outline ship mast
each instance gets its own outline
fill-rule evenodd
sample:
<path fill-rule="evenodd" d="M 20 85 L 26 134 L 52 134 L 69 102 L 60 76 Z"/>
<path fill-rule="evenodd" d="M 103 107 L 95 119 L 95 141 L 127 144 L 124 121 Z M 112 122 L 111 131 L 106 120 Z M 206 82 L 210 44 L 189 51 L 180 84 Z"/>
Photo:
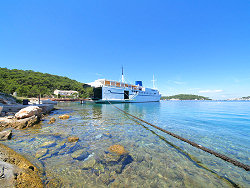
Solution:
<path fill-rule="evenodd" d="M 122 83 L 126 82 L 125 81 L 124 78 L 123 69 L 123 65 L 122 68 Z"/>
<path fill-rule="evenodd" d="M 153 85 L 153 89 L 156 89 L 155 85 L 155 81 L 156 81 L 154 78 L 154 73 L 153 76 L 153 81 L 152 79 Z"/>

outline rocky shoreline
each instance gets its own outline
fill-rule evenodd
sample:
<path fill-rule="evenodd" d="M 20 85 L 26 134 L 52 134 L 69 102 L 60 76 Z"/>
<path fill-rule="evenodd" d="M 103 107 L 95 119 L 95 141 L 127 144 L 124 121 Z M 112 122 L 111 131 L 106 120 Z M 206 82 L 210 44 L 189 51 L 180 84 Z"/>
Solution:
<path fill-rule="evenodd" d="M 39 170 L 30 162 L 21 155 L 15 152 L 15 151 L 1 143 L 0 144 L 0 187 L 17 187 L 21 188 L 26 187 L 37 187 L 39 188 L 44 186 L 40 177 Z M 37 106 L 29 106 L 22 109 L 14 115 L 12 116 L 0 117 L 0 141 L 10 140 L 12 136 L 12 129 L 24 129 L 35 125 L 40 122 L 43 115 L 42 113 L 42 109 Z"/>
<path fill-rule="evenodd" d="M 20 188 L 27 187 L 33 187 L 40 188 L 44 187 L 41 179 L 40 176 L 39 170 L 30 162 L 22 156 L 13 150 L 6 146 L 0 143 L 0 179 L 1 187 L 16 187 Z"/>
<path fill-rule="evenodd" d="M 40 121 L 42 114 L 42 109 L 37 106 L 29 106 L 27 107 L 22 109 L 13 116 L 9 116 L 3 117 L 0 118 L 0 131 L 6 128 L 24 129 L 25 128 L 30 127 L 40 122 Z"/>

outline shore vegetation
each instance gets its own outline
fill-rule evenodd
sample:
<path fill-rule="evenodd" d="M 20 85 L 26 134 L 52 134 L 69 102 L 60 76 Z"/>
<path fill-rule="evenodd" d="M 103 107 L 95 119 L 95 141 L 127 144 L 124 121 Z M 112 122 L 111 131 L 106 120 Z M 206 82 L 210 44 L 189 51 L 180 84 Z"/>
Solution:
<path fill-rule="evenodd" d="M 180 100 L 212 100 L 207 97 L 197 95 L 187 94 L 177 94 L 179 95 L 167 96 L 163 96 L 162 95 L 161 100 L 175 100 L 173 99 Z"/>
<path fill-rule="evenodd" d="M 242 97 L 243 100 L 249 100 L 250 98 L 250 96 L 246 96 L 248 97 Z"/>
<path fill-rule="evenodd" d="M 19 97 L 37 97 L 39 94 L 42 97 L 51 97 L 55 89 L 62 90 L 70 90 L 79 91 L 79 98 L 88 98 L 92 96 L 93 91 L 91 87 L 84 88 L 84 83 L 79 82 L 71 79 L 67 77 L 54 75 L 46 73 L 36 72 L 29 70 L 22 70 L 14 69 L 0 68 L 0 92 L 11 94 L 15 94 Z"/>

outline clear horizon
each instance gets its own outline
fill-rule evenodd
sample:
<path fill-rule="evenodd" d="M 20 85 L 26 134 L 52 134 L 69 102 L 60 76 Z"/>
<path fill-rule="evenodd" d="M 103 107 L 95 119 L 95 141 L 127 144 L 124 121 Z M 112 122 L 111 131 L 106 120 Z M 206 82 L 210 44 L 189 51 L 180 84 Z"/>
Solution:
<path fill-rule="evenodd" d="M 152 87 L 152 79 L 153 73 L 157 80 L 156 85 L 162 94 L 168 96 L 178 94 L 192 94 L 205 96 L 214 99 L 224 99 L 244 97 L 250 95 L 249 81 L 250 59 L 250 1 L 211 1 L 207 2 L 195 1 L 118 1 L 77 1 L 69 2 L 55 1 L 51 2 L 47 0 L 38 2 L 13 0 L 0 2 L 0 68 L 31 70 L 63 76 L 86 83 L 102 78 L 117 80 L 121 79 L 121 67 L 124 66 L 125 78 L 132 83 L 137 80 L 142 80 L 145 87 Z"/>

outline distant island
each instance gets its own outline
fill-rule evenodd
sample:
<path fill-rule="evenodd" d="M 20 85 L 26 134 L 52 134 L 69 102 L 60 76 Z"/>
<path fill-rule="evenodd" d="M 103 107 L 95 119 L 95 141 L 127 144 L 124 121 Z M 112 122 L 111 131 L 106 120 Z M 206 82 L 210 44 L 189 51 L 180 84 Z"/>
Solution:
<path fill-rule="evenodd" d="M 247 101 L 245 100 L 249 101 L 250 100 L 250 96 L 245 97 L 237 98 L 226 99 L 232 101 L 236 100 L 241 101 Z"/>
<path fill-rule="evenodd" d="M 54 95 L 54 90 L 73 90 L 78 92 L 80 98 L 88 98 L 92 95 L 93 91 L 92 87 L 88 87 L 84 88 L 85 84 L 71 79 L 67 77 L 60 76 L 44 73 L 39 72 L 35 72 L 31 70 L 27 70 L 9 69 L 0 67 L 0 92 L 8 94 L 14 94 L 19 97 L 37 97 L 39 94 L 42 97 L 50 97 Z"/>
<path fill-rule="evenodd" d="M 167 96 L 163 96 L 162 95 L 161 100 L 212 100 L 207 97 L 197 95 L 187 94 L 177 94 L 179 95 Z"/>
<path fill-rule="evenodd" d="M 242 97 L 243 100 L 250 100 L 250 96 L 246 96 L 248 97 Z"/>

